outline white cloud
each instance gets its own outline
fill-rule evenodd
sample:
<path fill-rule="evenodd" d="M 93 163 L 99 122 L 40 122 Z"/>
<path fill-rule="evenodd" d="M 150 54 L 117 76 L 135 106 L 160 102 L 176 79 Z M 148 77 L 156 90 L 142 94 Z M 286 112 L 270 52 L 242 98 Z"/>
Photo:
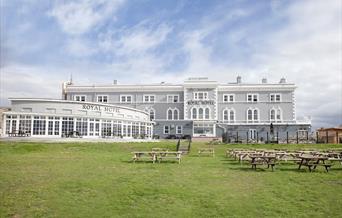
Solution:
<path fill-rule="evenodd" d="M 65 32 L 72 35 L 76 35 L 85 33 L 97 27 L 102 24 L 102 22 L 109 18 L 116 19 L 114 14 L 122 4 L 124 0 L 98 0 L 94 1 L 90 0 L 78 0 L 76 1 L 67 1 L 67 3 L 62 3 L 58 1 L 53 9 L 49 13 L 49 15 L 55 18 L 62 29 Z"/>
<path fill-rule="evenodd" d="M 165 24 L 161 24 L 156 26 L 152 25 L 146 25 L 146 20 L 137 25 L 129 28 L 125 28 L 117 31 L 110 31 L 104 34 L 99 34 L 99 47 L 103 50 L 109 52 L 115 52 L 115 54 L 127 56 L 128 55 L 139 55 L 145 53 L 159 45 L 164 42 L 167 36 L 172 30 L 172 28 Z"/>

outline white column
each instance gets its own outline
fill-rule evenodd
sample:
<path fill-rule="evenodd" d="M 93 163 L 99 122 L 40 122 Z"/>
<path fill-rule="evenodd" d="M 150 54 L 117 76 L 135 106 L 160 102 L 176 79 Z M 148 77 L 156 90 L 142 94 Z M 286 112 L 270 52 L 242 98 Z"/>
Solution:
<path fill-rule="evenodd" d="M 16 122 L 16 131 L 19 131 L 19 122 L 20 118 L 19 120 L 20 115 L 17 115 Z"/>
<path fill-rule="evenodd" d="M 33 129 L 34 121 L 34 117 L 35 116 L 31 115 L 31 137 L 33 134 Z"/>
<path fill-rule="evenodd" d="M 99 135 L 101 138 L 102 134 L 102 119 L 99 119 Z"/>
<path fill-rule="evenodd" d="M 7 118 L 7 115 L 3 115 L 3 117 L 4 117 L 2 126 L 3 128 L 2 127 L 3 130 L 2 135 L 5 136 L 6 134 L 6 124 L 7 120 L 6 122 Z"/>
<path fill-rule="evenodd" d="M 90 125 L 89 122 L 90 124 L 90 119 L 89 118 L 85 119 L 87 120 L 87 137 L 89 137 L 89 136 L 90 127 L 89 129 Z"/>
<path fill-rule="evenodd" d="M 48 116 L 45 116 L 45 136 L 49 135 L 48 134 Z"/>
<path fill-rule="evenodd" d="M 62 134 L 62 117 L 60 117 L 59 120 L 59 135 L 61 138 Z"/>

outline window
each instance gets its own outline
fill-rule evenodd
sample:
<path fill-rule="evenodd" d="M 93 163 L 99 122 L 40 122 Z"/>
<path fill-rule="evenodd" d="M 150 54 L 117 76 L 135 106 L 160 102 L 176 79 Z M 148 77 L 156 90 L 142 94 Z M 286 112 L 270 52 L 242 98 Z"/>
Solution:
<path fill-rule="evenodd" d="M 207 100 L 208 98 L 208 92 L 194 92 L 194 99 L 197 100 Z"/>
<path fill-rule="evenodd" d="M 280 102 L 281 100 L 281 94 L 272 94 L 274 93 L 270 94 L 270 102 Z"/>
<path fill-rule="evenodd" d="M 282 112 L 280 108 L 274 109 L 276 108 L 272 108 L 270 111 L 270 121 L 273 122 L 271 121 L 276 122 L 281 122 L 282 118 Z"/>
<path fill-rule="evenodd" d="M 193 108 L 192 111 L 192 119 L 197 119 L 197 108 Z"/>
<path fill-rule="evenodd" d="M 79 134 L 83 136 L 87 136 L 88 132 L 88 119 L 86 118 L 77 118 L 76 121 L 76 130 Z"/>
<path fill-rule="evenodd" d="M 210 115 L 210 111 L 209 108 L 206 108 L 205 111 L 205 119 L 209 119 Z"/>
<path fill-rule="evenodd" d="M 258 94 L 247 94 L 247 102 L 258 102 Z"/>
<path fill-rule="evenodd" d="M 208 119 L 206 120 L 210 119 L 210 108 L 206 107 L 204 108 L 201 107 L 197 108 L 193 108 L 192 111 L 192 119 L 199 119 L 201 120 Z"/>
<path fill-rule="evenodd" d="M 248 134 L 250 139 L 256 139 L 257 135 L 257 133 L 256 129 L 249 129 Z"/>
<path fill-rule="evenodd" d="M 223 121 L 229 122 L 233 123 L 235 120 L 235 113 L 234 109 L 227 109 L 223 110 Z"/>
<path fill-rule="evenodd" d="M 224 94 L 223 97 L 223 102 L 234 102 L 235 100 L 235 95 L 233 94 Z"/>
<path fill-rule="evenodd" d="M 26 116 L 22 115 L 20 116 L 19 125 L 19 131 L 26 133 L 31 133 L 31 116 Z"/>
<path fill-rule="evenodd" d="M 155 110 L 151 108 L 150 110 L 149 108 L 149 116 L 151 121 L 155 119 Z"/>
<path fill-rule="evenodd" d="M 155 95 L 144 95 L 143 98 L 143 102 L 149 102 L 154 103 L 155 101 Z"/>
<path fill-rule="evenodd" d="M 178 120 L 179 118 L 179 113 L 178 109 L 174 109 L 173 112 L 173 118 L 174 120 Z"/>
<path fill-rule="evenodd" d="M 179 95 L 168 95 L 167 98 L 167 102 L 170 103 L 178 103 L 179 101 Z"/>
<path fill-rule="evenodd" d="M 168 126 L 164 126 L 164 134 L 169 134 L 170 132 L 170 127 Z"/>
<path fill-rule="evenodd" d="M 167 118 L 168 120 L 172 120 L 173 118 L 172 119 L 173 113 L 172 109 L 168 109 L 167 114 Z"/>
<path fill-rule="evenodd" d="M 63 117 L 62 120 L 62 135 L 67 136 L 71 133 L 73 132 L 74 128 L 74 121 L 73 117 Z"/>
<path fill-rule="evenodd" d="M 45 132 L 46 120 L 44 116 L 34 116 L 33 125 L 33 135 L 45 135 Z"/>
<path fill-rule="evenodd" d="M 120 98 L 120 102 L 123 103 L 132 103 L 132 96 L 130 95 L 121 95 Z"/>
<path fill-rule="evenodd" d="M 199 110 L 198 115 L 198 119 L 203 119 L 203 108 L 199 108 L 198 112 Z"/>
<path fill-rule="evenodd" d="M 80 101 L 85 102 L 86 100 L 86 96 L 84 95 L 75 95 L 74 98 L 75 101 Z"/>
<path fill-rule="evenodd" d="M 101 102 L 105 103 L 108 102 L 108 96 L 104 95 L 101 95 L 97 96 L 97 102 Z"/>
<path fill-rule="evenodd" d="M 176 134 L 182 134 L 182 126 L 176 126 Z"/>
<path fill-rule="evenodd" d="M 170 107 L 167 111 L 167 119 L 170 120 L 178 120 L 179 118 L 179 110 L 176 108 L 172 109 Z"/>
<path fill-rule="evenodd" d="M 257 109 L 248 109 L 247 112 L 247 122 L 258 122 L 259 120 L 259 110 Z"/>

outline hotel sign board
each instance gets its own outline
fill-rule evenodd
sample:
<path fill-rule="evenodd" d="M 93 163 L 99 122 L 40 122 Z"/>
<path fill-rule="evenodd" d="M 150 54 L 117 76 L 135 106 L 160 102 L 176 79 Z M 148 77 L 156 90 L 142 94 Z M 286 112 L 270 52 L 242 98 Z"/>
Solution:
<path fill-rule="evenodd" d="M 191 105 L 213 105 L 215 104 L 214 100 L 190 100 L 186 102 L 188 103 L 186 104 Z"/>
<path fill-rule="evenodd" d="M 93 111 L 102 112 L 102 111 L 107 112 L 116 113 L 120 113 L 120 109 L 115 107 L 105 106 L 96 105 L 88 104 L 83 104 L 82 107 L 83 110 Z"/>

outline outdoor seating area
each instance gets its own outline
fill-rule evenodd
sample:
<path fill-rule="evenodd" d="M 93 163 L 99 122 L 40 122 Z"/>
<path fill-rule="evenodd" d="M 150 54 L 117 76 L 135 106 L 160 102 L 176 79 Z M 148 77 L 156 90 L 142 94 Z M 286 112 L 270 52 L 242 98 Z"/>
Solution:
<path fill-rule="evenodd" d="M 281 163 L 290 162 L 288 163 L 298 164 L 298 171 L 303 167 L 307 167 L 309 170 L 311 172 L 317 168 L 318 166 L 324 168 L 327 173 L 329 170 L 336 162 L 342 164 L 342 150 L 337 149 L 335 150 L 294 150 L 294 151 L 283 149 L 268 150 L 262 149 L 231 149 L 226 151 L 226 157 L 230 157 L 242 164 L 244 161 L 250 164 L 252 169 L 256 170 L 257 166 L 265 166 L 272 169 L 272 172 L 276 165 L 281 165 Z"/>

